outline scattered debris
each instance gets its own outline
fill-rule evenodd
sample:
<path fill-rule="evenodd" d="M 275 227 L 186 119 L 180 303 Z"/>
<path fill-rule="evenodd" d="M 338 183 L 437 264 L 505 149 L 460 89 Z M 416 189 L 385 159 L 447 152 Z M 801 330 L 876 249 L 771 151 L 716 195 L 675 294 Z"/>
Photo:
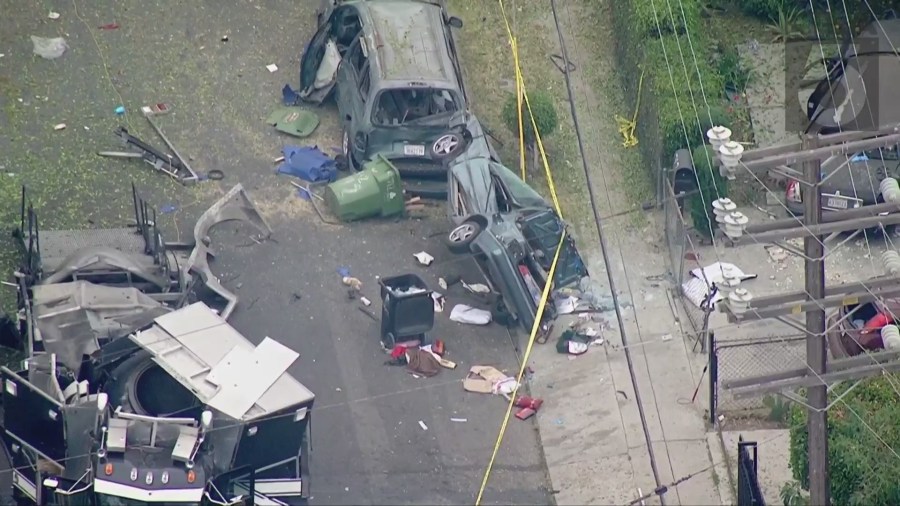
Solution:
<path fill-rule="evenodd" d="M 430 293 L 434 303 L 434 311 L 439 313 L 444 311 L 445 304 L 446 300 L 444 296 L 437 292 Z"/>
<path fill-rule="evenodd" d="M 271 73 L 273 73 L 277 71 L 278 69 L 277 65 L 273 64 L 268 64 L 267 66 L 266 64 L 266 69 Z"/>
<path fill-rule="evenodd" d="M 223 35 L 220 40 L 223 42 L 228 42 L 229 40 L 229 36 L 227 35 Z"/>
<path fill-rule="evenodd" d="M 460 423 L 465 423 L 468 421 L 467 418 L 460 418 L 452 417 L 451 416 L 450 421 Z"/>
<path fill-rule="evenodd" d="M 161 214 L 170 214 L 174 212 L 179 208 L 173 204 L 168 204 L 161 206 L 159 210 Z"/>
<path fill-rule="evenodd" d="M 374 321 L 379 321 L 378 317 L 370 311 L 366 309 L 363 307 L 357 307 L 357 309 L 366 315 Z"/>
<path fill-rule="evenodd" d="M 324 190 L 325 200 L 333 214 L 344 222 L 379 216 L 388 217 L 403 215 L 405 208 L 403 190 L 403 185 L 397 168 L 388 160 L 379 155 L 364 164 L 362 170 L 354 174 L 331 183 Z"/>
<path fill-rule="evenodd" d="M 468 284 L 462 280 L 463 287 L 469 291 L 474 294 L 487 294 L 491 291 L 489 287 L 483 284 L 478 283 Z"/>
<path fill-rule="evenodd" d="M 662 336 L 661 335 L 661 340 L 664 342 L 670 341 L 673 337 L 672 334 L 666 334 Z"/>
<path fill-rule="evenodd" d="M 303 109 L 296 107 L 279 107 L 268 116 L 266 123 L 274 127 L 280 132 L 297 137 L 307 137 L 315 131 L 320 122 L 318 115 L 309 110 Z"/>
<path fill-rule="evenodd" d="M 527 395 L 518 397 L 514 402 L 514 406 L 521 408 L 515 415 L 519 420 L 527 420 L 537 413 L 543 403 L 543 399 L 533 398 Z"/>
<path fill-rule="evenodd" d="M 577 356 L 583 354 L 588 351 L 588 344 L 590 341 L 590 337 L 571 329 L 568 329 L 562 333 L 558 339 L 556 347 L 558 353 L 564 354 L 568 354 L 572 356 Z"/>
<path fill-rule="evenodd" d="M 102 25 L 99 26 L 98 29 L 103 30 L 115 30 L 119 28 L 119 24 L 112 22 L 114 23 L 109 23 Z"/>
<path fill-rule="evenodd" d="M 474 393 L 492 394 L 508 396 L 516 389 L 517 385 L 515 378 L 508 376 L 499 370 L 491 366 L 486 366 L 476 365 L 471 367 L 463 383 L 464 390 Z"/>
<path fill-rule="evenodd" d="M 570 314 L 575 312 L 579 300 L 577 297 L 569 295 L 564 295 L 557 292 L 553 298 L 557 314 L 562 315 Z"/>
<path fill-rule="evenodd" d="M 486 325 L 490 323 L 492 319 L 490 311 L 476 308 L 462 304 L 458 304 L 453 308 L 449 317 L 451 321 L 462 323 L 477 325 Z"/>
<path fill-rule="evenodd" d="M 371 301 L 365 297 L 360 297 L 360 301 L 366 306 L 370 306 L 371 305 Z"/>
<path fill-rule="evenodd" d="M 770 259 L 775 262 L 782 262 L 788 258 L 788 254 L 787 251 L 780 247 L 775 245 L 769 245 L 764 247 L 764 248 L 768 254 Z"/>
<path fill-rule="evenodd" d="M 300 301 L 302 298 L 302 294 L 295 292 L 294 291 L 291 295 L 291 303 Z"/>
<path fill-rule="evenodd" d="M 334 161 L 315 146 L 310 147 L 292 146 L 284 146 L 283 151 L 285 161 L 277 168 L 276 173 L 291 175 L 310 182 L 333 181 L 337 178 L 337 171 Z"/>
<path fill-rule="evenodd" d="M 428 430 L 428 426 L 421 420 L 419 420 L 418 423 L 420 427 L 421 427 L 423 431 L 427 431 Z"/>
<path fill-rule="evenodd" d="M 52 11 L 51 10 L 48 14 L 48 18 L 52 20 L 56 20 L 60 19 L 61 16 L 60 13 Z"/>
<path fill-rule="evenodd" d="M 64 123 L 61 123 L 54 125 L 53 129 L 57 131 L 63 130 L 66 129 L 67 125 Z"/>
<path fill-rule="evenodd" d="M 428 266 L 432 264 L 435 258 L 423 250 L 413 255 L 419 263 L 425 266 Z"/>
<path fill-rule="evenodd" d="M 52 60 L 60 58 L 68 48 L 66 40 L 62 37 L 52 38 L 47 38 L 35 36 L 30 36 L 33 43 L 33 53 L 45 59 Z"/>
<path fill-rule="evenodd" d="M 354 277 L 346 276 L 342 278 L 342 283 L 346 286 L 350 287 L 352 291 L 353 290 L 357 292 L 361 290 L 362 284 L 360 280 Z"/>
<path fill-rule="evenodd" d="M 118 116 L 122 116 L 124 115 L 126 111 L 125 107 L 120 105 L 121 106 L 117 106 L 114 110 L 114 114 Z"/>
<path fill-rule="evenodd" d="M 439 277 L 438 282 L 439 286 L 444 290 L 447 290 L 448 287 L 447 282 L 443 277 Z"/>

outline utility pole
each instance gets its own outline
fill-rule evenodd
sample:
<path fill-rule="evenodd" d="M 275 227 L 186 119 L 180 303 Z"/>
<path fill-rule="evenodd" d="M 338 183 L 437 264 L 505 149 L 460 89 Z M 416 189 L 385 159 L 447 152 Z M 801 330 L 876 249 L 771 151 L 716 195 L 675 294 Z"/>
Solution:
<path fill-rule="evenodd" d="M 807 403 L 809 407 L 807 417 L 808 437 L 808 469 L 811 505 L 831 505 L 828 469 L 827 396 L 828 388 L 827 384 L 821 384 L 808 388 Z M 805 267 L 805 283 L 808 301 L 817 301 L 825 297 L 824 236 L 807 235 L 804 239 Z M 806 312 L 806 335 L 807 363 L 811 371 L 820 376 L 826 374 L 826 315 L 823 307 Z M 804 172 L 806 180 L 809 184 L 803 187 L 802 198 L 804 205 L 804 223 L 807 228 L 820 224 L 822 216 L 821 195 L 821 161 L 816 159 L 804 162 Z M 818 148 L 818 135 L 806 135 L 803 139 L 803 151 Z"/>
<path fill-rule="evenodd" d="M 804 207 L 804 219 L 791 218 L 749 226 L 747 217 L 736 211 L 724 216 L 724 233 L 732 245 L 771 242 L 798 254 L 802 253 L 786 243 L 787 239 L 802 237 L 805 272 L 805 293 L 781 294 L 754 299 L 747 289 L 736 288 L 735 280 L 725 280 L 728 296 L 718 309 L 728 314 L 729 321 L 737 323 L 768 318 L 774 318 L 806 333 L 807 370 L 795 370 L 729 382 L 724 387 L 744 396 L 774 391 L 791 398 L 790 390 L 802 387 L 807 389 L 808 466 L 811 504 L 826 506 L 831 504 L 828 465 L 827 396 L 829 383 L 873 376 L 883 371 L 900 369 L 900 362 L 894 352 L 836 360 L 828 364 L 825 308 L 880 299 L 899 290 L 900 278 L 880 279 L 844 287 L 825 287 L 824 234 L 846 231 L 858 232 L 861 228 L 900 223 L 900 201 L 897 190 L 884 191 L 885 203 L 869 208 L 830 212 L 823 221 L 822 206 L 822 160 L 838 155 L 847 155 L 900 144 L 900 125 L 894 125 L 870 132 L 847 132 L 831 135 L 805 135 L 799 143 L 747 151 L 738 143 L 730 139 L 731 131 L 723 127 L 714 127 L 706 133 L 719 155 L 720 171 L 730 179 L 734 179 L 737 166 L 753 172 L 771 170 L 800 181 Z M 790 316 L 805 313 L 805 325 L 793 322 Z M 802 170 L 793 169 L 790 165 L 802 165 Z"/>

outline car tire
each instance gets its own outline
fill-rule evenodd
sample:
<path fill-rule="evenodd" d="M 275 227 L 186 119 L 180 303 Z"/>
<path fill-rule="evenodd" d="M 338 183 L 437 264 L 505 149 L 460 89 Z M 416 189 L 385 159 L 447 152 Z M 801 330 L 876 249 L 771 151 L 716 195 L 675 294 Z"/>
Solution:
<path fill-rule="evenodd" d="M 352 150 L 350 146 L 349 133 L 347 129 L 343 129 L 342 136 L 341 150 L 345 159 L 345 163 L 338 166 L 350 171 L 357 171 L 361 170 L 359 164 L 355 160 L 352 154 Z"/>
<path fill-rule="evenodd" d="M 471 252 L 470 247 L 472 243 L 482 231 L 481 225 L 475 221 L 470 220 L 459 225 L 449 232 L 446 238 L 448 249 L 453 253 L 461 254 Z"/>
<path fill-rule="evenodd" d="M 434 160 L 442 161 L 451 159 L 462 153 L 466 146 L 465 138 L 460 134 L 455 132 L 447 132 L 434 141 L 431 146 L 431 155 Z"/>

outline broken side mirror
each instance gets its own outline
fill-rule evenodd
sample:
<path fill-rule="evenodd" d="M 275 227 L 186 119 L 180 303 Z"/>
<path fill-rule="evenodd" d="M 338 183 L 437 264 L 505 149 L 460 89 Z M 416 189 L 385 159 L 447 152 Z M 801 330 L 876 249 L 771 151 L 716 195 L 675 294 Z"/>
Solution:
<path fill-rule="evenodd" d="M 455 16 L 450 16 L 448 20 L 448 23 L 451 27 L 459 29 L 463 27 L 463 21 L 459 18 Z"/>

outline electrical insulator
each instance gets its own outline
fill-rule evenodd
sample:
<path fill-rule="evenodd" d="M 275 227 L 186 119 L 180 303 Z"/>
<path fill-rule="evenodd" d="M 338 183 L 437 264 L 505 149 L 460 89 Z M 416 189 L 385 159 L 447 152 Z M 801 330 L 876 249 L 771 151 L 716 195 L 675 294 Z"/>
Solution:
<path fill-rule="evenodd" d="M 900 328 L 895 325 L 885 325 L 881 330 L 882 343 L 885 350 L 892 351 L 900 349 Z"/>
<path fill-rule="evenodd" d="M 900 203 L 900 185 L 895 178 L 888 177 L 881 181 L 879 187 L 882 197 L 885 202 Z"/>
<path fill-rule="evenodd" d="M 722 164 L 720 168 L 720 174 L 730 180 L 736 179 L 736 169 L 740 162 L 744 149 L 743 145 L 734 141 L 726 141 L 718 150 L 720 159 Z"/>
<path fill-rule="evenodd" d="M 731 311 L 734 315 L 739 316 L 745 314 L 748 310 L 753 297 L 749 291 L 743 288 L 736 288 L 733 292 L 729 294 L 728 300 Z"/>
<path fill-rule="evenodd" d="M 712 202 L 713 210 L 717 223 L 724 226 L 724 218 L 732 212 L 736 211 L 737 207 L 734 202 L 727 198 L 719 198 Z"/>
<path fill-rule="evenodd" d="M 881 258 L 884 267 L 887 272 L 892 275 L 900 275 L 900 253 L 894 250 L 887 250 L 882 253 Z"/>
<path fill-rule="evenodd" d="M 724 220 L 725 224 L 724 229 L 725 234 L 731 239 L 737 239 L 741 237 L 744 229 L 749 221 L 748 217 L 739 212 L 735 211 L 725 216 Z"/>
<path fill-rule="evenodd" d="M 723 126 L 714 126 L 708 130 L 706 134 L 711 146 L 718 152 L 720 147 L 730 140 L 732 134 L 731 130 Z"/>
<path fill-rule="evenodd" d="M 716 283 L 716 286 L 720 294 L 723 298 L 727 299 L 734 290 L 739 286 L 741 282 L 741 278 L 734 276 L 726 276 L 721 283 Z"/>

